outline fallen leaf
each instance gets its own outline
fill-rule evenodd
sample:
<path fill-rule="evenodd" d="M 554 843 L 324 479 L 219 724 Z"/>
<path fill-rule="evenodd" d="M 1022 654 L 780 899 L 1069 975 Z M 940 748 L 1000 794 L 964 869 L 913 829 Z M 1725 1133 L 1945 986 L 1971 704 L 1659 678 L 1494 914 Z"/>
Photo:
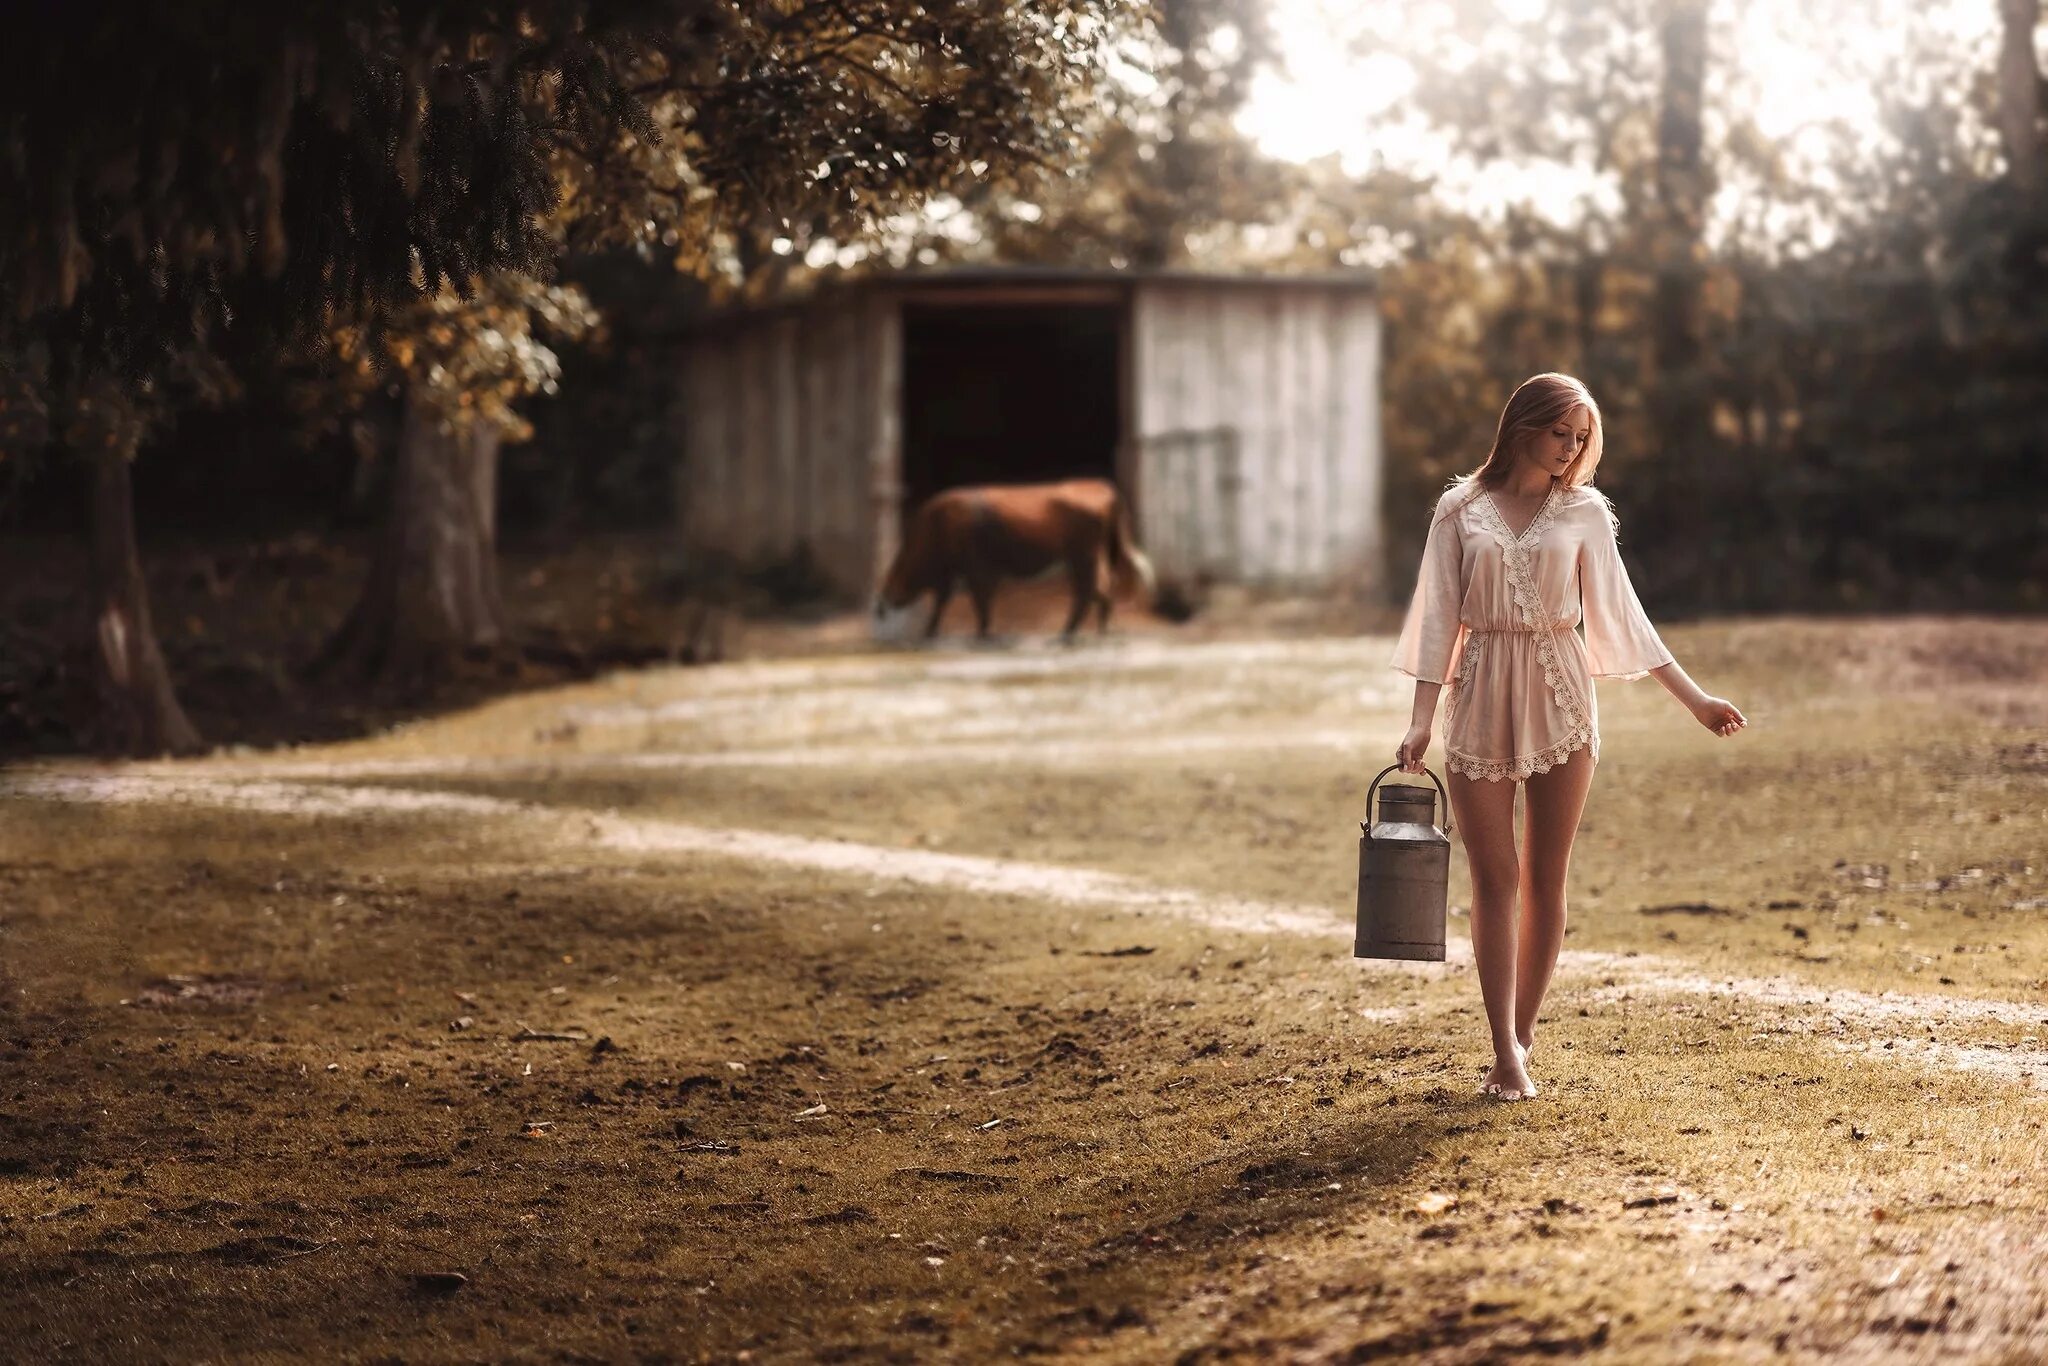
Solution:
<path fill-rule="evenodd" d="M 1459 1202 L 1456 1196 L 1439 1192 L 1430 1192 L 1421 1197 L 1414 1206 L 1417 1212 L 1429 1216 L 1441 1214 L 1456 1208 Z"/>

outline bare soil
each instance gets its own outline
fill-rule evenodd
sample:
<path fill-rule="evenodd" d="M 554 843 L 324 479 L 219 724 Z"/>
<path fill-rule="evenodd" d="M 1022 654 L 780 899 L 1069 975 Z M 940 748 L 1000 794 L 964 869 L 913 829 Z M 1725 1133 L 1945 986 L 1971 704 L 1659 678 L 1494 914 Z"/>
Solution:
<path fill-rule="evenodd" d="M 0 1337 L 21 1359 L 744 1360 L 1478 1361 L 1542 1355 L 1645 1360 L 2036 1358 L 2046 1294 L 2031 1268 L 2048 1220 L 2038 1133 L 2048 1102 L 2048 625 L 2023 621 L 1767 619 L 1672 627 L 1666 637 L 1702 684 L 1742 704 L 1753 724 L 1725 743 L 1704 732 L 1650 681 L 1602 687 L 1602 763 L 1574 862 L 1572 931 L 1534 1059 L 1543 1095 L 1521 1106 L 1480 1100 L 1485 1037 L 1463 933 L 1464 858 L 1454 858 L 1452 961 L 1402 966 L 1349 957 L 1358 815 L 1407 714 L 1383 637 L 1126 634 L 1062 650 L 1022 631 L 998 648 L 855 652 L 621 673 L 497 700 L 346 743 L 175 764 L 26 766 L 0 777 L 0 1285 Z"/>

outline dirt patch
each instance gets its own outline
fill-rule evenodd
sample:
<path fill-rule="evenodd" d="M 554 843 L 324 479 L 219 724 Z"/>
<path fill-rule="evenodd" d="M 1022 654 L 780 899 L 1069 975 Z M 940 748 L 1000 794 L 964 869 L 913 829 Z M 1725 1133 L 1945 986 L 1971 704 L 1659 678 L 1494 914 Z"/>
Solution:
<path fill-rule="evenodd" d="M 204 975 L 200 976 L 173 976 L 145 984 L 134 996 L 121 1002 L 141 1009 L 201 1008 L 211 1006 L 239 1007 L 252 1003 L 269 991 L 269 984 L 254 978 L 231 976 Z"/>
<path fill-rule="evenodd" d="M 526 827 L 513 837 L 532 850 L 536 841 L 577 850 L 599 848 L 634 857 L 711 856 L 743 863 L 781 865 L 829 876 L 871 879 L 870 891 L 890 881 L 1045 905 L 1163 914 L 1237 933 L 1297 935 L 1324 944 L 1338 939 L 1345 925 L 1322 908 L 1264 903 L 1155 884 L 1083 868 L 891 848 L 570 811 L 470 795 L 380 787 L 364 788 L 155 777 L 81 778 L 52 775 L 0 783 L 0 794 L 99 803 L 177 803 L 287 816 L 388 816 L 431 811 Z M 1558 962 L 1564 974 L 1603 979 L 1580 999 L 1622 1007 L 1642 999 L 1694 997 L 1736 1002 L 1758 1028 L 1777 1033 L 1869 1032 L 1909 1025 L 1928 1030 L 1961 1026 L 2048 1028 L 2048 1006 L 2022 1002 L 1830 989 L 1789 977 L 1706 977 L 1653 955 L 1565 951 Z M 173 979 L 183 990 L 144 992 L 136 1003 L 161 1006 L 174 999 L 254 999 L 254 983 Z M 1457 940 L 1442 964 L 1353 963 L 1358 973 L 1436 978 L 1471 967 L 1470 942 Z M 1939 1062 L 1947 1057 L 1982 1071 L 1983 1044 L 1952 1050 L 1893 1050 L 1893 1040 L 1878 1040 L 1877 1057 Z M 1734 915 L 1713 903 L 1687 902 L 1641 908 L 1639 914 Z M 1868 866 L 1837 867 L 1850 880 L 1889 885 Z M 520 1039 L 585 1040 L 588 1034 L 540 1034 L 521 1024 Z M 1149 946 L 1127 946 L 1091 956 L 1140 957 L 1155 951 Z M 912 999 L 924 989 L 916 983 L 885 992 L 887 1000 Z M 1401 1012 L 1380 1011 L 1377 1019 L 1397 1019 Z M 2029 1065 L 2034 1050 L 2028 1046 L 2019 1060 Z M 1928 885 L 1946 890 L 1946 878 Z"/>
<path fill-rule="evenodd" d="M 1751 712 L 1742 742 L 1714 742 L 1642 684 L 1602 692 L 1603 768 L 1575 858 L 1573 936 L 1535 1057 L 1544 1095 L 1525 1106 L 1482 1102 L 1483 1028 L 1470 969 L 1356 965 L 1344 955 L 1358 800 L 1403 709 L 1366 676 L 1371 642 L 1211 654 L 1072 675 L 961 656 L 978 674 L 921 682 L 919 659 L 861 660 L 830 711 L 755 704 L 660 713 L 719 670 L 600 679 L 293 763 L 693 753 L 698 745 L 795 756 L 814 738 L 875 756 L 935 734 L 912 768 L 849 760 L 374 782 L 203 781 L 207 766 L 12 775 L 0 841 L 0 1276 L 25 1292 L 0 1305 L 0 1331 L 26 1357 L 132 1358 L 135 1342 L 220 1358 L 321 1352 L 341 1334 L 363 1356 L 498 1358 L 1333 1360 L 1397 1354 L 1452 1361 L 1604 1351 L 1625 1359 L 2027 1354 L 2044 1304 L 2027 1252 L 2048 1230 L 2037 1135 L 2048 1099 L 2022 1070 L 2039 1048 L 2043 783 L 2018 735 L 1984 712 L 1819 691 L 1821 641 L 1751 623 L 1671 632 L 1692 673 Z M 1104 753 L 1035 765 L 1022 756 L 1070 702 L 1111 721 Z M 254 999 L 141 1010 L 119 1000 L 179 977 L 274 984 Z M 1145 745 L 1259 731 L 1358 733 L 1346 750 Z M 549 739 L 572 706 L 643 718 Z M 1689 903 L 1734 914 L 1640 914 Z"/>

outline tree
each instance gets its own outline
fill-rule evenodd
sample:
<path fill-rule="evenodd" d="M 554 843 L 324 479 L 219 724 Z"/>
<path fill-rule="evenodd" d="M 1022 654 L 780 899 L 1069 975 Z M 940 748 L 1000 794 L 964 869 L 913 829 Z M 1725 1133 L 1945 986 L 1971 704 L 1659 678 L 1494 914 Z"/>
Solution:
<path fill-rule="evenodd" d="M 1633 568 L 1658 610 L 1972 603 L 2021 606 L 2048 601 L 2048 552 L 2037 492 L 2041 409 L 2048 404 L 2048 324 L 2032 304 L 2048 285 L 2041 213 L 2025 208 L 2010 149 L 2040 123 L 2004 113 L 2042 90 L 2034 48 L 2039 11 L 2007 18 L 2002 52 L 1958 43 L 1951 19 L 1895 0 L 1875 16 L 1868 4 L 1809 0 L 1803 27 L 1881 26 L 1898 44 L 1843 43 L 1830 53 L 1831 77 L 1872 90 L 1881 118 L 1834 117 L 1804 129 L 1797 147 L 1760 127 L 1754 73 L 1739 59 L 1719 60 L 1739 14 L 1764 0 L 1572 0 L 1511 8 L 1486 0 L 1447 0 L 1425 16 L 1396 7 L 1348 10 L 1358 52 L 1404 59 L 1416 81 L 1387 118 L 1422 125 L 1431 159 L 1347 177 L 1328 166 L 1307 167 L 1273 217 L 1320 233 L 1320 247 L 1299 236 L 1290 262 L 1381 262 L 1390 542 L 1397 565 L 1419 551 L 1414 513 L 1448 473 L 1473 467 L 1509 386 L 1536 369 L 1571 369 L 1601 397 L 1610 439 L 1603 475 L 1624 507 L 1625 549 L 1656 546 Z M 1543 184 L 1542 201 L 1477 193 L 1505 183 Z"/>
<path fill-rule="evenodd" d="M 513 9 L 473 0 L 399 6 L 368 0 L 313 6 L 251 6 L 220 0 L 165 6 L 129 1 L 45 8 L 36 40 L 0 47 L 0 254 L 0 281 L 15 311 L 0 354 L 46 346 L 56 389 L 103 395 L 115 381 L 147 393 L 179 351 L 203 346 L 227 322 L 303 342 L 358 319 L 373 327 L 390 311 L 506 273 L 545 274 L 567 223 L 594 239 L 654 235 L 689 255 L 726 205 L 829 203 L 833 223 L 858 223 L 968 177 L 970 168 L 1056 154 L 1064 144 L 1060 104 L 1086 85 L 1087 62 L 1119 0 L 1042 0 L 1010 7 L 841 0 L 795 7 L 773 0 L 537 0 Z M 138 585 L 127 484 L 112 480 L 93 507 Z M 172 695 L 154 649 L 128 656 L 149 695 Z"/>
<path fill-rule="evenodd" d="M 496 571 L 496 478 L 500 446 L 532 435 L 516 404 L 528 395 L 553 392 L 561 367 L 545 338 L 572 340 L 592 332 L 598 320 L 583 292 L 504 273 L 463 299 L 446 289 L 373 328 L 358 324 L 338 329 L 330 346 L 338 375 L 328 382 L 350 408 L 395 387 L 399 412 L 384 524 L 363 594 L 319 661 L 359 678 L 409 682 L 439 674 L 454 653 L 504 644 L 509 634 Z"/>
<path fill-rule="evenodd" d="M 1180 0 L 1152 7 L 1116 51 L 1116 75 L 1103 84 L 1079 159 L 1087 174 L 985 178 L 961 199 L 973 231 L 914 244 L 938 254 L 985 260 L 1091 263 L 1111 267 L 1272 263 L 1273 252 L 1251 245 L 1250 236 L 1287 200 L 1300 172 L 1262 154 L 1234 124 L 1257 74 L 1278 63 L 1266 0 Z"/>
<path fill-rule="evenodd" d="M 1998 74 L 2000 127 L 2005 143 L 2009 175 L 2024 200 L 2038 199 L 2048 178 L 2048 158 L 2043 149 L 2043 79 L 2035 53 L 2035 37 L 2041 22 L 2041 0 L 2000 0 L 2001 44 Z"/>
<path fill-rule="evenodd" d="M 204 747 L 175 694 L 160 652 L 135 545 L 131 467 L 136 452 L 153 428 L 164 422 L 175 402 L 169 384 L 179 384 L 192 394 L 215 402 L 233 389 L 233 378 L 209 354 L 188 351 L 169 358 L 163 381 L 128 382 L 102 371 L 84 373 L 47 394 L 52 438 L 89 468 L 92 671 L 98 698 L 98 740 L 104 747 L 123 752 L 190 754 Z"/>
<path fill-rule="evenodd" d="M 118 750 L 135 753 L 193 753 L 201 748 L 200 738 L 176 697 L 160 653 L 138 557 L 134 556 L 133 502 L 130 467 L 136 449 L 154 416 L 134 391 L 101 373 L 79 385 L 64 404 L 64 442 L 91 466 L 91 551 L 95 673 L 103 742 Z"/>
<path fill-rule="evenodd" d="M 1655 19 L 1660 57 L 1650 261 L 1654 277 L 1651 314 L 1653 382 L 1650 420 L 1660 457 L 1658 514 L 1645 530 L 1662 544 L 1689 552 L 1697 563 L 1704 548 L 1690 543 L 1701 525 L 1694 511 L 1715 489 L 1703 477 L 1713 464 L 1709 393 L 1714 378 L 1706 373 L 1701 294 L 1706 274 L 1706 210 L 1713 186 L 1702 137 L 1707 47 L 1707 0 L 1660 0 Z"/>

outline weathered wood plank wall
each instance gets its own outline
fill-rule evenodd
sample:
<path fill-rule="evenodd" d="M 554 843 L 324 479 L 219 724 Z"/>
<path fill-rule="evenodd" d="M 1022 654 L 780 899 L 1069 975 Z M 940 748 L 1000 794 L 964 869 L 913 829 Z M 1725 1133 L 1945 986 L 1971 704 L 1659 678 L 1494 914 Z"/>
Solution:
<path fill-rule="evenodd" d="M 1138 284 L 1133 300 L 1134 426 L 1141 540 L 1159 551 L 1162 571 L 1182 574 L 1198 567 L 1223 578 L 1256 583 L 1304 586 L 1338 582 L 1370 589 L 1380 578 L 1378 356 L 1379 318 L 1371 294 L 1360 290 L 1155 282 Z M 1233 489 L 1228 451 L 1238 452 Z"/>
<path fill-rule="evenodd" d="M 784 559 L 805 543 L 823 572 L 848 596 L 862 595 L 871 583 L 878 526 L 872 463 L 877 457 L 879 434 L 893 447 L 897 436 L 876 431 L 890 313 L 876 298 L 737 323 L 685 347 L 679 401 L 682 444 L 676 485 L 681 533 L 690 551 L 753 566 Z"/>

